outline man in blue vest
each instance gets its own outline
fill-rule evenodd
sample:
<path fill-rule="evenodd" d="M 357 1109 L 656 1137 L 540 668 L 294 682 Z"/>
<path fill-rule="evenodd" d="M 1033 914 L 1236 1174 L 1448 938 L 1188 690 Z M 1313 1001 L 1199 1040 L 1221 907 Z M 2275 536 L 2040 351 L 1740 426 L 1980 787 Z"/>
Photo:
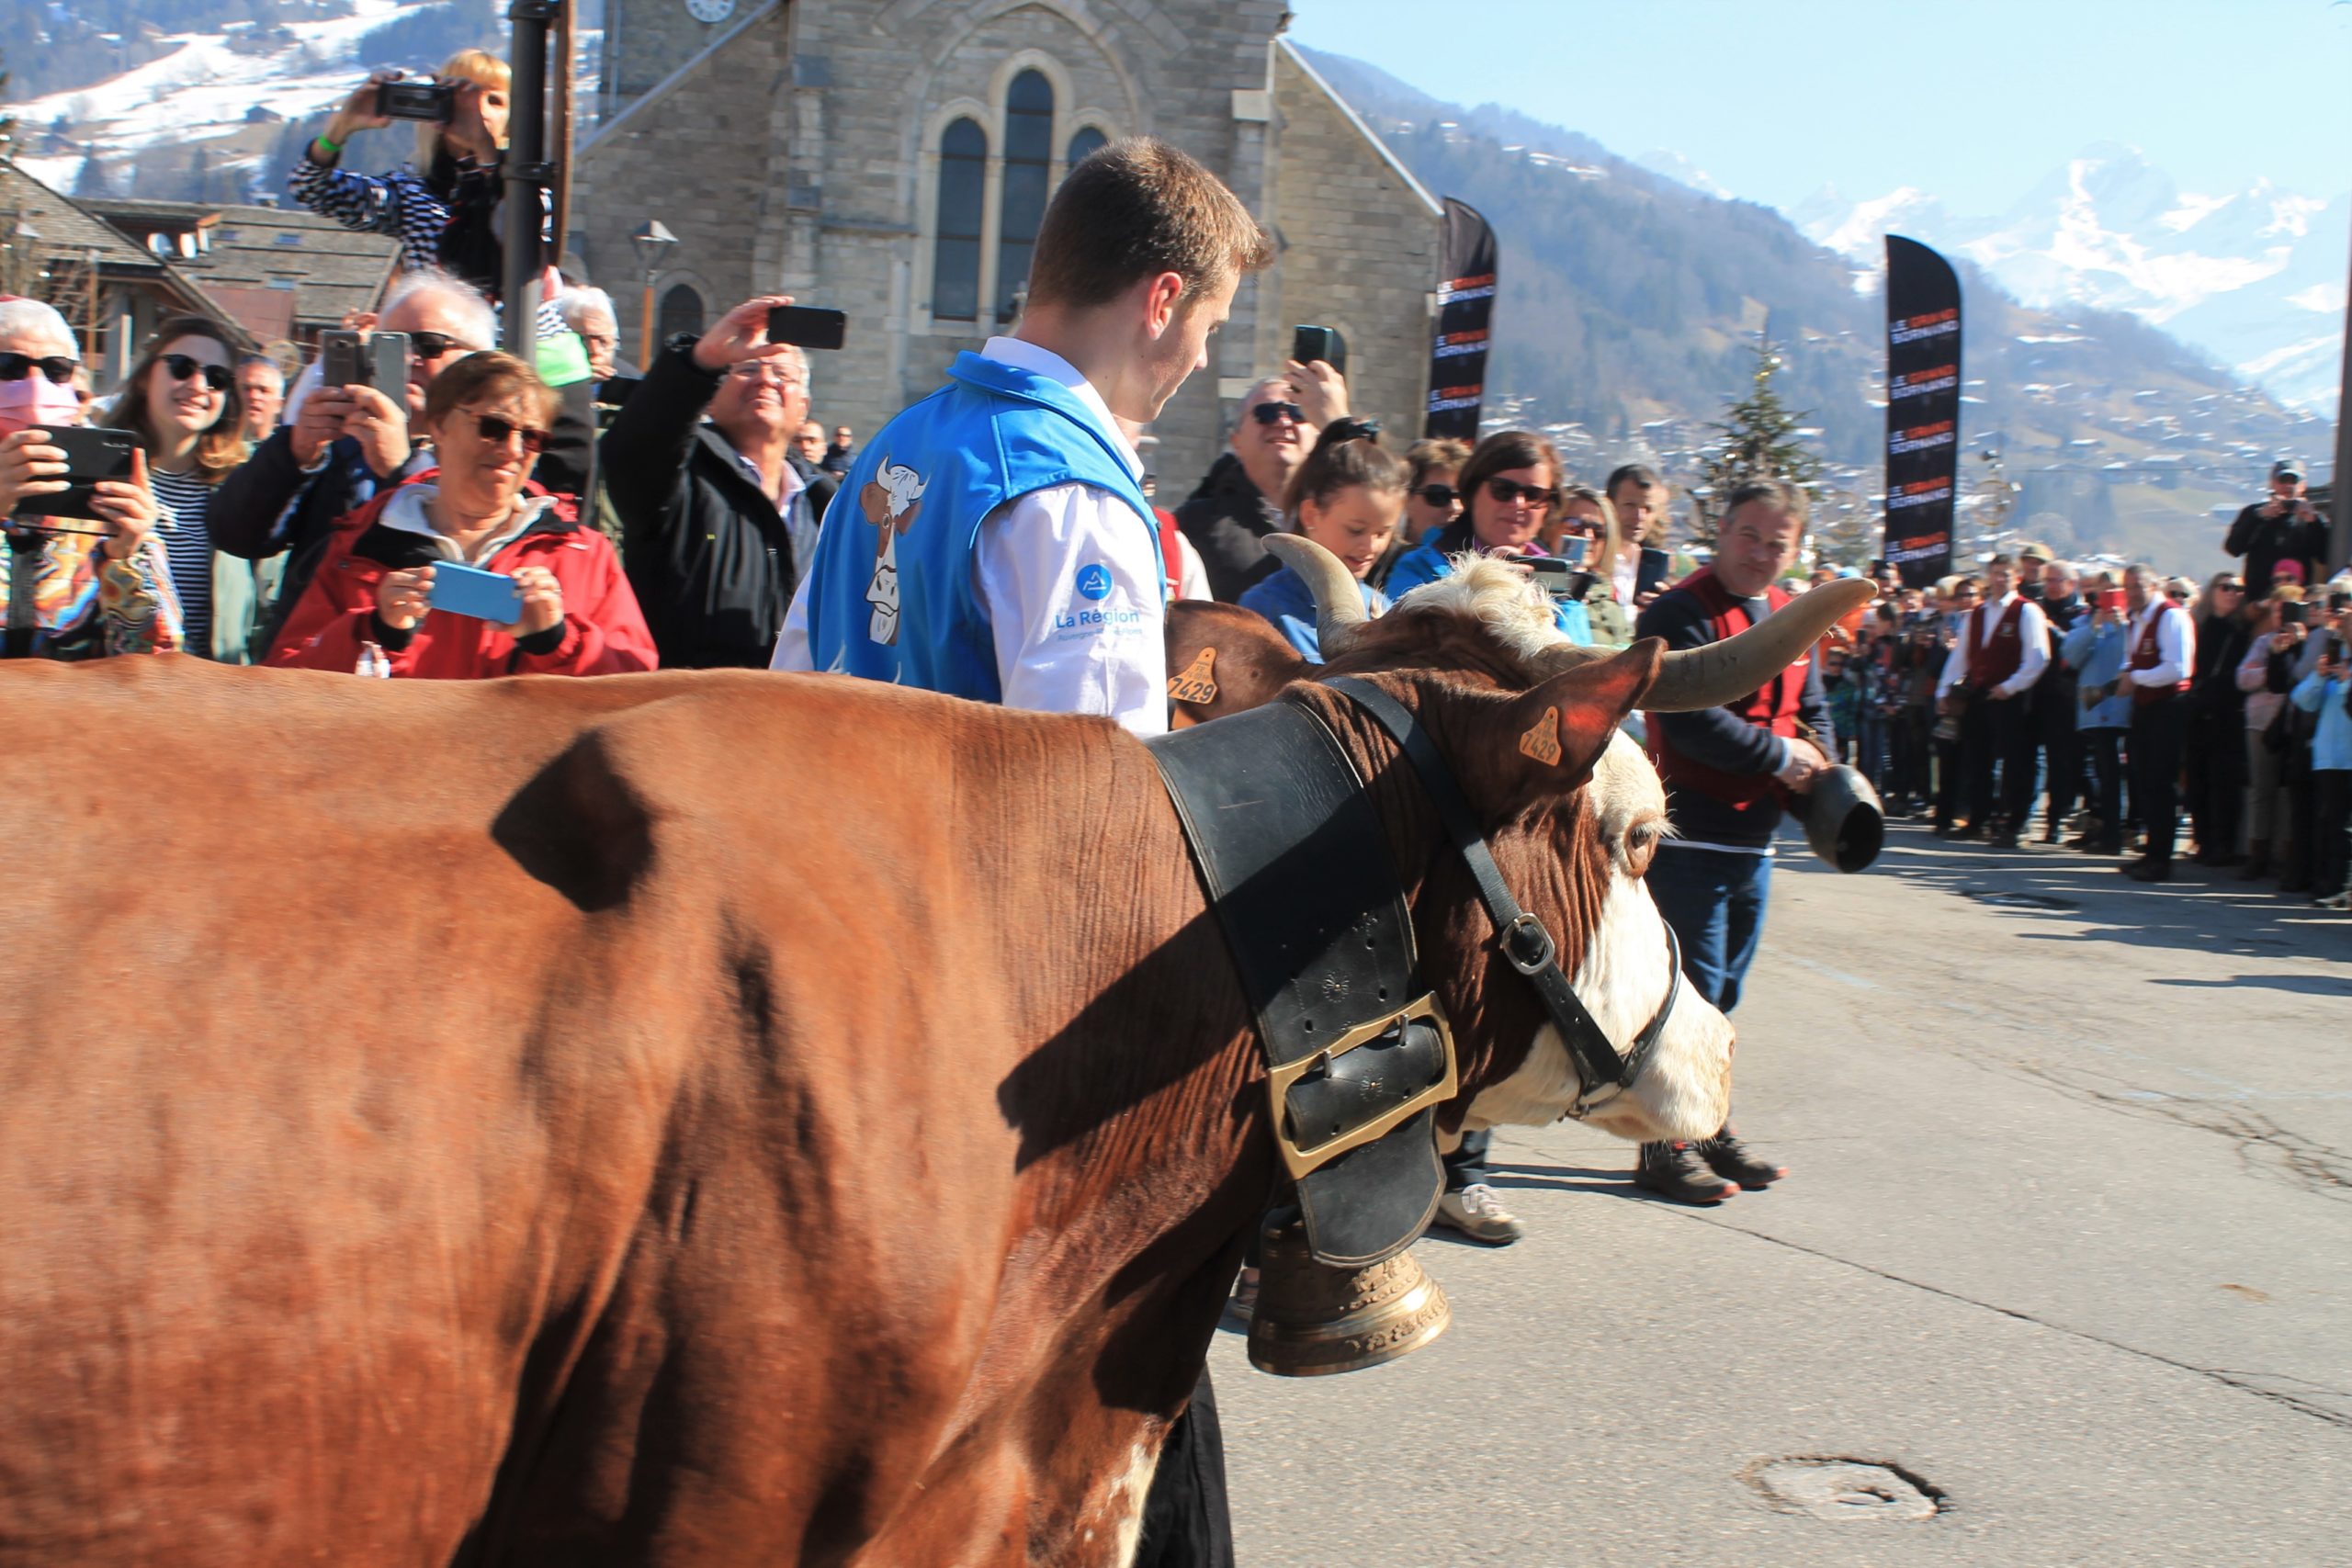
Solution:
<path fill-rule="evenodd" d="M 774 668 L 842 672 L 1030 709 L 1107 715 L 1140 736 L 1165 730 L 1164 577 L 1155 513 L 1138 485 L 1143 467 L 1116 421 L 1149 422 L 1192 371 L 1205 366 L 1207 338 L 1227 319 L 1239 277 L 1272 259 L 1264 232 L 1217 177 L 1178 150 L 1148 138 L 1099 149 L 1064 179 L 1041 224 L 1019 326 L 954 360 L 945 387 L 899 414 L 866 442 L 842 483 L 775 654 Z"/>
<path fill-rule="evenodd" d="M 1141 737 L 1167 728 L 1164 609 L 1167 590 L 1156 514 L 1139 486 L 1143 467 L 1118 422 L 1148 423 L 1192 372 L 1206 366 L 1208 338 L 1227 318 L 1240 276 L 1271 262 L 1272 243 L 1240 202 L 1215 175 L 1182 152 L 1149 138 L 1107 144 L 1072 169 L 1053 197 L 1037 235 L 1023 312 L 1014 331 L 954 360 L 944 387 L 893 418 L 866 443 L 842 479 L 774 655 L 774 669 L 846 673 L 1034 710 L 1105 715 Z M 1233 1559 L 1218 1427 L 1205 1369 L 1188 1409 L 1166 1436 L 1147 1502 L 1139 1568 L 1229 1568 Z"/>

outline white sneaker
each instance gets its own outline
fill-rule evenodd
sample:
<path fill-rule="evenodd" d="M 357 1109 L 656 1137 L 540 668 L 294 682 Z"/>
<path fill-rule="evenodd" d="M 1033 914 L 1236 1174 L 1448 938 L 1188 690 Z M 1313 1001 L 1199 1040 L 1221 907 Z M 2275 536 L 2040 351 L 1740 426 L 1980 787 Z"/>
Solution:
<path fill-rule="evenodd" d="M 1476 1240 L 1496 1246 L 1508 1246 L 1522 1237 L 1523 1224 L 1506 1209 L 1496 1190 L 1483 1182 L 1442 1194 L 1435 1221 Z"/>

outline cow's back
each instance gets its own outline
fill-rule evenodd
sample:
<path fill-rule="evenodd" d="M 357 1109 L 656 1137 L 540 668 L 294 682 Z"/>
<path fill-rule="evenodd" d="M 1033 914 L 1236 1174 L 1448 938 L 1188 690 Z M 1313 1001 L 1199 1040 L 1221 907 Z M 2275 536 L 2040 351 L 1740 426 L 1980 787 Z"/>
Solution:
<path fill-rule="evenodd" d="M 838 1552 L 888 1527 L 913 1560 L 962 1560 L 975 1509 L 1039 1487 L 1021 1453 L 1070 1455 L 1069 1393 L 1024 1392 L 1061 1335 L 1080 1355 L 1103 1327 L 1061 1325 L 1153 1231 L 1087 1228 L 1087 1193 L 1039 1181 L 1100 1112 L 1174 1094 L 1190 1059 L 1135 1069 L 1113 978 L 1164 950 L 1180 981 L 1220 960 L 1148 761 L 1114 730 L 847 682 L 739 671 L 436 684 L 152 660 L 0 669 L 0 789 L 22 823 L 0 935 L 21 966 L 0 998 L 0 1562 L 234 1562 L 462 1561 L 729 1562 L 763 1539 Z M 1138 997 L 1176 1035 L 1229 1036 L 1243 1023 L 1233 998 L 1155 979 Z M 1109 932 L 1065 918 L 1073 891 L 1113 881 L 1139 917 Z M 1008 797 L 1004 777 L 1054 780 L 1084 816 Z M 1147 815 L 1154 843 L 1136 846 L 1101 806 L 1113 795 Z M 1201 1199 L 1171 1179 L 1151 1224 L 1172 1224 Z M 1159 1390 L 1110 1388 L 1114 1405 L 1172 1408 Z M 1008 932 L 1000 915 L 1053 908 L 1054 921 Z M 990 1421 L 993 1444 L 950 1441 Z"/>

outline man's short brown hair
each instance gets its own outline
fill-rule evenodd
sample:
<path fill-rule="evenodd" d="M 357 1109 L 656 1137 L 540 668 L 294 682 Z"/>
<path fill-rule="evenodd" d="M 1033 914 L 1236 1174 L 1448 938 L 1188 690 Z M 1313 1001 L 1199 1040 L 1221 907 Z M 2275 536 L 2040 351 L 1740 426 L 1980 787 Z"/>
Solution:
<path fill-rule="evenodd" d="M 1070 171 L 1053 197 L 1037 234 L 1028 284 L 1031 302 L 1083 308 L 1108 303 L 1140 280 L 1172 272 L 1182 278 L 1188 296 L 1210 292 L 1238 274 L 1258 271 L 1272 260 L 1272 247 L 1265 232 L 1229 188 L 1216 175 L 1183 152 L 1151 137 L 1123 138 L 1100 148 Z"/>

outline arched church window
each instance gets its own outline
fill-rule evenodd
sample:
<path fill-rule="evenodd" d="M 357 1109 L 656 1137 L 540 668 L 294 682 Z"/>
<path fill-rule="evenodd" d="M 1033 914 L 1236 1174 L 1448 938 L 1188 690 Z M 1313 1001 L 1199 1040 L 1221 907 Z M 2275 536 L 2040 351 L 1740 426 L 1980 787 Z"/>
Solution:
<path fill-rule="evenodd" d="M 699 334 L 703 331 L 706 318 L 705 304 L 697 290 L 681 282 L 671 287 L 662 295 L 657 312 L 657 345 L 667 343 L 672 337 L 683 333 Z"/>
<path fill-rule="evenodd" d="M 987 138 L 980 126 L 967 117 L 953 121 L 942 134 L 935 231 L 932 314 L 948 320 L 973 320 L 978 312 Z"/>
<path fill-rule="evenodd" d="M 1107 143 L 1108 137 L 1101 129 L 1093 126 L 1085 126 L 1077 130 L 1070 138 L 1067 148 L 1066 165 L 1073 167 L 1086 157 Z"/>
<path fill-rule="evenodd" d="M 1008 89 L 1000 219 L 996 317 L 1001 321 L 1011 320 L 1026 282 L 1035 241 L 1046 204 L 1052 152 L 1054 97 L 1052 86 L 1040 72 L 1026 69 L 1014 77 Z"/>

